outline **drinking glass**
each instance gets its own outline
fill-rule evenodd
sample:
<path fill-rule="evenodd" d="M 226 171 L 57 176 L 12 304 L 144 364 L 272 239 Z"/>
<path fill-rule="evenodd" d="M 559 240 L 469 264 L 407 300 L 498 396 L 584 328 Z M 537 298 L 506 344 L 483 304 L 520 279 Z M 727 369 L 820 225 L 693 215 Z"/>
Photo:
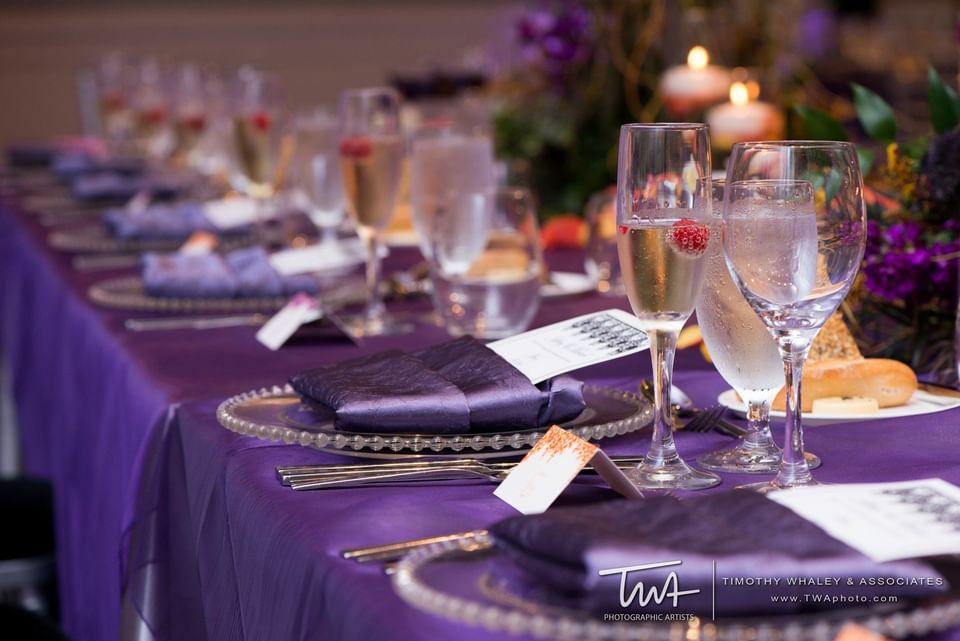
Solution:
<path fill-rule="evenodd" d="M 770 430 L 769 417 L 771 403 L 784 383 L 782 362 L 776 342 L 732 280 L 724 258 L 722 242 L 714 242 L 708 247 L 706 274 L 696 309 L 697 320 L 714 365 L 725 381 L 733 387 L 747 406 L 748 433 L 735 447 L 708 453 L 697 458 L 697 464 L 714 471 L 742 473 L 776 473 L 781 459 L 781 450 L 774 441 Z M 720 239 L 725 180 L 714 180 L 712 184 L 713 204 L 711 235 Z M 811 470 L 820 464 L 819 459 L 808 452 L 806 457 Z"/>
<path fill-rule="evenodd" d="M 199 142 L 208 124 L 208 104 L 206 75 L 201 68 L 192 63 L 184 63 L 177 69 L 174 90 L 174 108 L 175 154 L 185 160 Z"/>
<path fill-rule="evenodd" d="M 131 102 L 134 72 L 127 58 L 118 51 L 104 54 L 98 62 L 95 73 L 95 80 L 98 97 L 99 109 L 100 129 L 115 152 L 125 150 L 133 135 L 133 114 Z"/>
<path fill-rule="evenodd" d="M 170 74 L 167 65 L 157 59 L 148 57 L 141 60 L 137 68 L 136 81 L 133 97 L 133 106 L 135 111 L 134 124 L 134 139 L 138 149 L 148 157 L 155 160 L 165 160 L 174 149 L 174 136 L 170 120 Z"/>
<path fill-rule="evenodd" d="M 436 217 L 450 214 L 459 215 L 455 210 L 468 209 L 473 201 L 478 197 L 489 199 L 495 184 L 495 167 L 492 140 L 487 136 L 469 136 L 442 130 L 422 134 L 413 141 L 411 167 L 411 199 L 413 219 L 421 251 L 428 260 L 431 256 L 431 233 Z"/>
<path fill-rule="evenodd" d="M 679 455 L 673 439 L 670 397 L 673 362 L 678 333 L 694 309 L 705 272 L 708 246 L 711 241 L 710 151 L 708 129 L 705 125 L 691 123 L 626 124 L 620 130 L 617 194 L 617 244 L 624 284 L 633 310 L 649 337 L 654 376 L 655 408 L 652 443 L 643 463 L 626 473 L 631 481 L 641 489 L 702 489 L 720 483 L 718 475 L 690 468 Z"/>
<path fill-rule="evenodd" d="M 243 66 L 237 73 L 234 84 L 233 135 L 235 167 L 234 182 L 239 190 L 261 201 L 269 199 L 276 192 L 277 171 L 280 167 L 279 159 L 281 151 L 283 101 L 278 78 L 274 74 Z"/>
<path fill-rule="evenodd" d="M 726 195 L 723 211 L 723 253 L 735 284 L 777 342 L 783 365 L 786 388 L 785 444 L 779 470 L 773 481 L 756 488 L 762 491 L 816 484 L 804 455 L 801 412 L 801 385 L 804 362 L 815 336 L 849 291 L 860 265 L 865 247 L 866 217 L 862 179 L 854 147 L 851 143 L 812 141 L 748 142 L 734 145 L 728 166 Z"/>
<path fill-rule="evenodd" d="M 507 187 L 496 189 L 491 185 L 462 196 L 458 204 L 432 219 L 429 234 L 432 279 L 437 310 L 450 334 L 456 336 L 468 334 L 481 338 L 504 338 L 526 330 L 539 306 L 540 296 L 540 268 L 542 257 L 534 199 L 527 189 Z"/>
<path fill-rule="evenodd" d="M 588 201 L 585 214 L 588 226 L 588 238 L 586 246 L 585 269 L 588 276 L 594 281 L 597 292 L 604 295 L 621 296 L 625 295 L 617 252 L 616 190 L 612 187 L 592 195 Z"/>
<path fill-rule="evenodd" d="M 367 258 L 366 276 L 368 292 L 366 308 L 361 318 L 353 320 L 352 329 L 358 336 L 406 333 L 413 328 L 408 324 L 399 322 L 386 314 L 380 291 L 380 283 L 382 278 L 380 252 L 383 231 L 390 221 L 395 209 L 403 168 L 405 149 L 399 122 L 399 95 L 391 88 L 366 88 L 350 90 L 341 93 L 339 101 L 340 136 L 339 149 L 343 184 L 348 206 L 348 212 L 366 246 Z"/>
<path fill-rule="evenodd" d="M 293 130 L 296 143 L 292 171 L 293 198 L 295 203 L 302 207 L 321 234 L 320 242 L 332 248 L 338 240 L 338 230 L 346 215 L 346 206 L 340 168 L 340 160 L 338 148 L 339 128 L 336 118 L 322 109 L 298 115 L 293 121 Z"/>

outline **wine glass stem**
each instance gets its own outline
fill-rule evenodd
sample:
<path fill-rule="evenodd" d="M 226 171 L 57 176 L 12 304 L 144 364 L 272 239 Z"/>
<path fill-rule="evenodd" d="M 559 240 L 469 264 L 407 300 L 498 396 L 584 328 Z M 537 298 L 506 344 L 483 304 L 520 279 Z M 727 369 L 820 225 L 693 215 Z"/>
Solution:
<path fill-rule="evenodd" d="M 672 411 L 670 397 L 674 356 L 678 332 L 651 330 L 648 334 L 652 348 L 651 355 L 654 377 L 654 392 L 655 410 L 652 441 L 651 446 L 645 458 L 645 463 L 649 465 L 660 465 L 678 458 L 674 442 L 672 424 Z"/>
<path fill-rule="evenodd" d="M 750 400 L 748 403 L 747 410 L 747 418 L 748 422 L 747 433 L 744 437 L 743 447 L 746 449 L 766 449 L 774 445 L 769 424 L 769 413 L 770 405 L 769 401 L 763 401 L 759 402 Z"/>
<path fill-rule="evenodd" d="M 382 320 L 384 307 L 380 291 L 382 276 L 382 269 L 380 255 L 380 231 L 373 229 L 361 229 L 360 234 L 365 244 L 367 252 L 366 273 L 367 295 L 367 301 L 365 313 L 365 319 L 368 323 Z"/>
<path fill-rule="evenodd" d="M 786 404 L 785 440 L 780 468 L 774 482 L 776 486 L 787 487 L 808 484 L 813 481 L 804 453 L 804 448 L 801 417 L 802 407 L 802 397 L 801 392 L 803 368 L 810 346 L 810 339 L 794 337 L 785 337 L 780 340 L 780 350 L 784 365 L 786 393 Z"/>

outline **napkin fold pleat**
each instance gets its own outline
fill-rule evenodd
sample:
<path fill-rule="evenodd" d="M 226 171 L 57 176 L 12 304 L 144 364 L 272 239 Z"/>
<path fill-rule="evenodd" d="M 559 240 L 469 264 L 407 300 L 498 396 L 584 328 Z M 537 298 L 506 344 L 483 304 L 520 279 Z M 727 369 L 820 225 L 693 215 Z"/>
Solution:
<path fill-rule="evenodd" d="M 566 375 L 536 386 L 508 362 L 474 338 L 467 336 L 408 354 L 394 350 L 306 371 L 291 377 L 291 385 L 305 401 L 335 415 L 334 425 L 337 429 L 361 432 L 457 433 L 502 431 L 534 428 L 574 419 L 584 408 L 582 383 Z"/>
<path fill-rule="evenodd" d="M 260 297 L 278 297 L 303 292 L 310 294 L 318 292 L 318 283 L 310 275 L 282 276 L 270 265 L 268 253 L 262 247 L 252 247 L 233 251 L 225 256 L 217 254 L 164 254 L 148 253 L 142 258 L 144 290 L 148 295 L 162 297 L 205 298 Z"/>
<path fill-rule="evenodd" d="M 833 600 L 811 601 L 803 596 L 812 593 L 823 597 L 896 596 L 902 599 L 929 597 L 946 590 L 945 580 L 929 566 L 919 561 L 875 562 L 785 507 L 756 493 L 742 490 L 681 500 L 669 495 L 637 500 L 618 500 L 582 507 L 557 508 L 538 515 L 512 517 L 494 524 L 491 529 L 499 547 L 524 571 L 557 593 L 571 598 L 581 607 L 596 613 L 639 612 L 682 612 L 709 615 L 715 605 L 718 616 L 775 613 L 838 607 Z M 627 573 L 627 594 L 641 580 L 646 594 L 652 585 L 661 588 L 675 572 L 680 590 L 701 590 L 697 593 L 682 596 L 675 607 L 672 599 L 621 608 L 621 573 L 601 576 L 599 571 L 678 561 L 676 565 Z"/>

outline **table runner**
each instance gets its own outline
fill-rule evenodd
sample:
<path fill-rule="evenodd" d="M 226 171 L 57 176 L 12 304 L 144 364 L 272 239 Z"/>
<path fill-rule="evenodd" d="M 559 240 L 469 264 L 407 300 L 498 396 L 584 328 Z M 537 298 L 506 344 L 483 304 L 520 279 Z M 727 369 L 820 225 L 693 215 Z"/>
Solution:
<path fill-rule="evenodd" d="M 227 432 L 218 426 L 212 412 L 225 396 L 282 381 L 300 369 L 397 346 L 413 350 L 445 339 L 441 329 L 424 325 L 406 338 L 368 338 L 363 347 L 299 342 L 272 354 L 253 341 L 254 328 L 132 334 L 123 329 L 123 319 L 141 314 L 100 309 L 85 300 L 88 285 L 119 272 L 77 273 L 70 268 L 70 257 L 47 249 L 44 229 L 10 205 L 0 209 L 0 349 L 12 371 L 26 471 L 52 479 L 57 495 L 59 570 L 64 627 L 78 641 L 111 640 L 119 637 L 122 548 L 132 597 L 160 639 L 382 639 L 495 638 L 482 632 L 441 621 L 403 605 L 377 567 L 360 567 L 338 559 L 341 548 L 482 527 L 512 512 L 484 484 L 296 493 L 280 486 L 273 475 L 276 465 L 337 460 L 335 456 L 293 446 L 264 443 Z M 960 409 L 932 416 L 808 429 L 807 446 L 825 460 L 817 475 L 823 481 L 880 481 L 939 476 L 960 484 Z M 726 386 L 694 349 L 678 353 L 676 382 L 700 404 L 710 404 Z M 579 372 L 584 380 L 633 390 L 640 375 L 650 375 L 649 356 L 644 353 Z M 616 305 L 623 307 L 627 301 L 593 296 L 545 303 L 534 322 L 538 325 Z M 680 433 L 677 440 L 685 458 L 731 443 L 721 435 Z M 578 484 L 560 499 L 567 504 L 613 496 L 602 488 Z M 621 438 L 608 449 L 613 454 L 644 452 L 649 434 Z M 416 252 L 398 251 L 388 261 L 388 270 L 416 261 Z M 569 268 L 579 257 L 570 253 L 551 256 L 555 263 Z M 755 477 L 724 475 L 723 489 Z M 423 302 L 398 306 L 407 310 L 427 310 Z"/>

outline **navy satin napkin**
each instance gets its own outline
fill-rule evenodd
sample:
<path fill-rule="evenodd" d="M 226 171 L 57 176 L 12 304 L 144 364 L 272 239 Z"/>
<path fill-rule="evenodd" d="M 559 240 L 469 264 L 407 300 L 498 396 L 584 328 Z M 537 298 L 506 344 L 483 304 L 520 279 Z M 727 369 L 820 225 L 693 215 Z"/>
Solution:
<path fill-rule="evenodd" d="M 539 515 L 512 517 L 497 523 L 490 529 L 498 544 L 517 565 L 556 592 L 594 613 L 711 613 L 712 584 L 716 586 L 716 611 L 717 615 L 780 614 L 801 610 L 832 609 L 859 605 L 854 601 L 825 602 L 823 597 L 838 598 L 896 596 L 902 599 L 930 596 L 947 590 L 946 581 L 926 564 L 910 561 L 875 563 L 797 514 L 757 493 L 741 490 L 680 500 L 669 495 L 638 500 L 618 500 L 582 507 L 556 508 Z M 627 572 L 625 596 L 629 597 L 635 586 L 642 581 L 644 596 L 655 586 L 660 592 L 675 571 L 677 591 L 700 590 L 697 594 L 680 595 L 675 606 L 672 598 L 651 599 L 642 608 L 635 597 L 627 607 L 621 607 L 621 571 L 601 577 L 599 571 L 669 562 L 680 561 L 679 565 Z M 715 582 L 712 563 L 716 562 Z"/>
<path fill-rule="evenodd" d="M 411 353 L 391 350 L 303 372 L 292 377 L 289 382 L 305 402 L 324 413 L 334 412 L 336 429 L 362 432 L 458 433 L 501 431 L 541 427 L 574 419 L 585 407 L 581 382 L 564 375 L 535 386 L 507 361 L 475 339 L 469 336 Z"/>
<path fill-rule="evenodd" d="M 113 236 L 123 240 L 142 239 L 185 239 L 198 230 L 216 234 L 218 230 L 205 216 L 203 206 L 195 202 L 183 202 L 171 205 L 155 205 L 136 212 L 131 212 L 121 209 L 111 209 L 104 213 L 104 221 Z"/>
<path fill-rule="evenodd" d="M 16 167 L 49 167 L 57 152 L 57 148 L 55 145 L 38 143 L 39 144 L 18 144 L 7 147 L 7 160 L 10 165 Z"/>
<path fill-rule="evenodd" d="M 314 293 L 318 292 L 318 284 L 312 276 L 302 275 L 285 276 L 278 273 L 270 264 L 268 254 L 259 246 L 234 251 L 224 256 L 217 254 L 164 254 L 148 253 L 142 258 L 144 289 L 148 295 L 161 297 L 207 298 L 260 297 L 288 296 L 299 292 Z"/>

